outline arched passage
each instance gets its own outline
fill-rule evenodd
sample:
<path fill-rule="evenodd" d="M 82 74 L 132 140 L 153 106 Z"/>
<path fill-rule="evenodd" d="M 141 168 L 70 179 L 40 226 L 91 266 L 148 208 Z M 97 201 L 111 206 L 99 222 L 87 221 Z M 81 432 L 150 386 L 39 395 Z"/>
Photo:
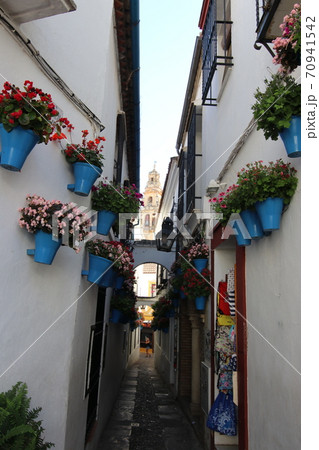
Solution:
<path fill-rule="evenodd" d="M 142 264 L 147 263 L 154 263 L 159 264 L 163 266 L 169 271 L 175 259 L 175 252 L 168 252 L 158 251 L 156 247 L 155 241 L 139 241 L 134 244 L 133 256 L 134 258 L 134 268 Z"/>

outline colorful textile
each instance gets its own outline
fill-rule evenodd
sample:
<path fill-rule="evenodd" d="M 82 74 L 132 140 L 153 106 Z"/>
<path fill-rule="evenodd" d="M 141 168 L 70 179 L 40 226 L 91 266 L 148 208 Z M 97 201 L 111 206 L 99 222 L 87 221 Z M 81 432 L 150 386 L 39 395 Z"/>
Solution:
<path fill-rule="evenodd" d="M 217 386 L 219 390 L 228 390 L 233 388 L 232 375 L 232 371 L 227 371 L 223 372 L 220 372 L 218 379 L 218 381 Z"/>
<path fill-rule="evenodd" d="M 222 281 L 220 281 L 218 287 L 218 308 L 220 312 L 221 313 L 225 315 L 230 315 L 230 310 L 228 302 L 227 291 L 227 283 Z"/>
<path fill-rule="evenodd" d="M 215 346 L 215 351 L 231 356 L 234 352 L 234 346 L 229 336 L 231 327 L 229 326 L 219 326 L 218 328 L 217 326 L 217 331 L 215 337 L 214 348 Z"/>
<path fill-rule="evenodd" d="M 212 430 L 220 432 L 222 434 L 230 436 L 235 436 L 237 433 L 237 407 L 233 401 L 233 397 L 231 391 L 228 393 L 220 392 L 217 397 L 210 411 L 207 419 L 206 426 Z"/>
<path fill-rule="evenodd" d="M 227 295 L 230 312 L 230 316 L 235 316 L 236 309 L 235 308 L 235 269 L 233 268 L 229 270 L 227 280 Z"/>

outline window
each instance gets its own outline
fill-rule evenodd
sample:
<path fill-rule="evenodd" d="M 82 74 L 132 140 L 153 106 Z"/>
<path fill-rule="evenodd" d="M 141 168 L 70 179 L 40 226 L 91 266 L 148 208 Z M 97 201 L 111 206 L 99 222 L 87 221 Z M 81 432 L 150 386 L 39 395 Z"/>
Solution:
<path fill-rule="evenodd" d="M 193 107 L 193 109 L 189 127 L 187 140 L 188 144 L 187 150 L 186 169 L 186 183 L 187 187 L 186 192 L 186 213 L 192 213 L 194 209 L 198 209 L 200 205 L 199 199 L 201 199 L 200 192 L 200 183 L 197 181 L 201 170 L 201 119 L 202 115 L 200 106 Z"/>
<path fill-rule="evenodd" d="M 145 219 L 144 226 L 147 227 L 150 225 L 150 216 L 148 213 L 145 217 Z"/>
<path fill-rule="evenodd" d="M 148 203 L 152 203 L 153 199 L 151 195 L 148 199 Z"/>
<path fill-rule="evenodd" d="M 207 12 L 204 24 L 202 44 L 203 52 L 203 60 L 202 73 L 203 77 L 202 94 L 202 101 L 203 105 L 208 105 L 217 106 L 217 100 L 223 85 L 225 83 L 229 68 L 233 65 L 231 53 L 231 0 L 211 0 Z M 217 67 L 220 66 L 220 69 L 217 76 Z"/>
<path fill-rule="evenodd" d="M 183 150 L 180 157 L 179 174 L 178 195 L 178 199 L 177 216 L 179 220 L 181 220 L 184 214 L 184 203 L 185 191 L 184 180 L 185 174 L 184 176 L 185 164 L 185 155 Z"/>
<path fill-rule="evenodd" d="M 125 144 L 126 135 L 125 128 L 125 114 L 118 114 L 117 118 L 116 141 L 116 146 L 114 158 L 113 179 L 114 183 L 121 183 L 122 179 L 122 173 L 123 155 Z"/>

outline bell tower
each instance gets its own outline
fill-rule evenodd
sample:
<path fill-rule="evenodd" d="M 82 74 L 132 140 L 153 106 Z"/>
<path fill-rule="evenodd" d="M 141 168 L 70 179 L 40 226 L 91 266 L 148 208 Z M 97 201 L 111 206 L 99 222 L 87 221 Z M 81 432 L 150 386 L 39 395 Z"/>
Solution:
<path fill-rule="evenodd" d="M 154 167 L 152 171 L 148 175 L 148 179 L 145 190 L 143 194 L 144 207 L 142 211 L 142 222 L 141 226 L 142 230 L 143 238 L 149 240 L 155 240 L 155 229 L 157 218 L 158 211 L 161 199 L 162 194 L 162 190 L 160 182 L 160 175 L 155 168 L 156 164 L 154 162 Z"/>

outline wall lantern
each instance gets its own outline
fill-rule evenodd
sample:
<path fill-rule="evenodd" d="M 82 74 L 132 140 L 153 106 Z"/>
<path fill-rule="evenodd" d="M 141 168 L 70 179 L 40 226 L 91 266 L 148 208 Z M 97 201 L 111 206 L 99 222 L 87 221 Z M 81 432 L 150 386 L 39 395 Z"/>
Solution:
<path fill-rule="evenodd" d="M 157 250 L 159 251 L 163 251 L 170 252 L 176 237 L 176 233 L 174 230 L 174 225 L 172 220 L 168 217 L 166 217 L 162 223 L 162 227 L 161 231 L 157 233 L 156 238 L 156 242 Z"/>

